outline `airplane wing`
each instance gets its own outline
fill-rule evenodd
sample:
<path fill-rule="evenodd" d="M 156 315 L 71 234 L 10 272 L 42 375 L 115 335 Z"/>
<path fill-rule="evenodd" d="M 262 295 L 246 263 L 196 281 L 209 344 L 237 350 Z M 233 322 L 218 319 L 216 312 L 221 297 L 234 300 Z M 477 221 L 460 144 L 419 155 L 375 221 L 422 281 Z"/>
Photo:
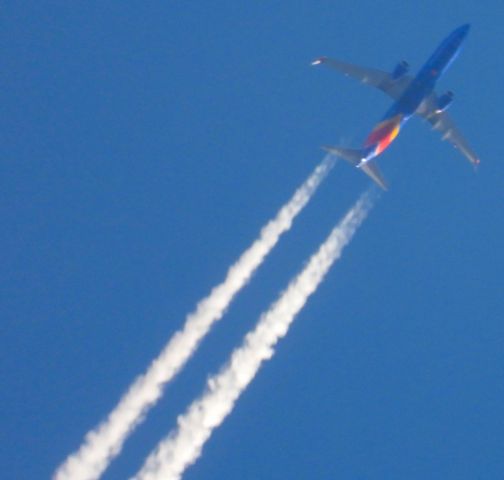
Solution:
<path fill-rule="evenodd" d="M 377 88 L 396 100 L 400 97 L 412 80 L 411 75 L 404 75 L 395 80 L 392 77 L 391 73 L 376 69 L 363 67 L 344 62 L 334 59 L 326 57 L 321 57 L 312 62 L 312 65 L 324 64 L 336 70 L 345 75 L 359 80 L 361 83 L 370 85 Z"/>
<path fill-rule="evenodd" d="M 450 142 L 455 148 L 459 149 L 464 156 L 476 167 L 480 162 L 479 158 L 469 145 L 455 125 L 453 121 L 446 111 L 436 113 L 438 97 L 435 93 L 432 93 L 420 106 L 416 113 L 417 114 L 425 119 L 431 124 L 433 129 L 440 132 L 442 135 L 442 139 Z"/>
<path fill-rule="evenodd" d="M 359 168 L 365 172 L 368 176 L 384 190 L 387 190 L 388 188 L 387 182 L 381 173 L 376 163 L 372 160 L 368 160 L 362 164 Z"/>

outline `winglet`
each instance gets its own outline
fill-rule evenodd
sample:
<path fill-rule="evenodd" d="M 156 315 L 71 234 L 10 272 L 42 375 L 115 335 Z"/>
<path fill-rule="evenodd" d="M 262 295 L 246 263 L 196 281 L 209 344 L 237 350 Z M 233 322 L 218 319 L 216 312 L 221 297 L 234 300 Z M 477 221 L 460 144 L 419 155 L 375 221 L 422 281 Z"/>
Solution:
<path fill-rule="evenodd" d="M 325 62 L 327 58 L 328 57 L 323 56 L 321 57 L 320 57 L 311 62 L 311 65 L 314 66 L 319 65 Z"/>

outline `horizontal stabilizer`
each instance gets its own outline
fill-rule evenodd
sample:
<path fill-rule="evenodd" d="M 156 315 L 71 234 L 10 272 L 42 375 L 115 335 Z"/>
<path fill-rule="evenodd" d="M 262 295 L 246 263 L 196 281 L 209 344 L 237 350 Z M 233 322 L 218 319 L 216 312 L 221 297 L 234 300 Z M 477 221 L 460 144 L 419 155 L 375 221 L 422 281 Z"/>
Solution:
<path fill-rule="evenodd" d="M 387 190 L 388 188 L 387 182 L 381 173 L 377 165 L 373 160 L 369 160 L 364 163 L 360 168 L 376 183 L 384 190 Z"/>
<path fill-rule="evenodd" d="M 358 166 L 365 157 L 364 152 L 359 149 L 351 149 L 332 146 L 322 146 L 321 148 L 329 153 L 344 159 L 354 166 Z"/>
<path fill-rule="evenodd" d="M 340 148 L 342 147 L 327 146 L 323 146 L 322 149 L 345 160 L 354 166 L 362 170 L 377 184 L 383 189 L 387 191 L 388 186 L 376 163 L 372 160 L 366 160 L 367 150 Z"/>

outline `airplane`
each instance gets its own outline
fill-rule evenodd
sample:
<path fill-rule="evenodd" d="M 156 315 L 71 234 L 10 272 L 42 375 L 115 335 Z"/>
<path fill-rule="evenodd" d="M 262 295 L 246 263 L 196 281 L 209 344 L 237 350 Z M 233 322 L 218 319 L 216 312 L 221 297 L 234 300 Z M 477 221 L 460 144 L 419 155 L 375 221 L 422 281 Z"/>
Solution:
<path fill-rule="evenodd" d="M 406 61 L 400 61 L 391 73 L 376 69 L 361 67 L 326 57 L 321 57 L 313 61 L 312 65 L 324 64 L 337 70 L 345 75 L 377 88 L 391 97 L 395 102 L 367 137 L 361 149 L 353 149 L 331 146 L 321 147 L 329 153 L 341 157 L 364 172 L 383 189 L 387 190 L 387 184 L 374 159 L 385 151 L 397 136 L 402 126 L 414 115 L 418 115 L 431 124 L 433 129 L 442 133 L 443 140 L 448 140 L 452 145 L 460 150 L 475 167 L 480 163 L 479 158 L 464 139 L 446 112 L 453 100 L 454 94 L 450 90 L 438 96 L 434 90 L 435 84 L 459 53 L 470 28 L 468 23 L 456 29 L 444 39 L 425 64 L 414 78 L 408 74 L 409 66 Z"/>

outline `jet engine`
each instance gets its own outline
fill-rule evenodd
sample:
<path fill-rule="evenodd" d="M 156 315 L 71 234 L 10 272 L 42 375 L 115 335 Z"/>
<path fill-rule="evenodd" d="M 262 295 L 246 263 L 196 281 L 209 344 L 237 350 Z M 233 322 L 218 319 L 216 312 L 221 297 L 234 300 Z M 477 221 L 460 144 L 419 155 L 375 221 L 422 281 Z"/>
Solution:
<path fill-rule="evenodd" d="M 437 104 L 436 113 L 440 113 L 446 110 L 451 104 L 453 102 L 454 94 L 452 91 L 446 91 L 448 92 L 442 94 L 438 99 Z"/>
<path fill-rule="evenodd" d="M 406 75 L 410 68 L 408 62 L 407 62 L 403 60 L 397 64 L 392 73 L 392 80 L 395 81 L 399 80 L 401 78 L 405 75 Z"/>

